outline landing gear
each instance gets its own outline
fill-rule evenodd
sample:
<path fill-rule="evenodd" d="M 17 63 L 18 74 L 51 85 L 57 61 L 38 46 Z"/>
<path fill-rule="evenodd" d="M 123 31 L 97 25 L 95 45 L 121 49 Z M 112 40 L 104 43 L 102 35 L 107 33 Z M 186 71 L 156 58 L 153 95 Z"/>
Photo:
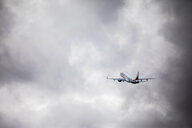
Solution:
<path fill-rule="evenodd" d="M 118 80 L 118 82 L 121 82 L 121 80 Z"/>

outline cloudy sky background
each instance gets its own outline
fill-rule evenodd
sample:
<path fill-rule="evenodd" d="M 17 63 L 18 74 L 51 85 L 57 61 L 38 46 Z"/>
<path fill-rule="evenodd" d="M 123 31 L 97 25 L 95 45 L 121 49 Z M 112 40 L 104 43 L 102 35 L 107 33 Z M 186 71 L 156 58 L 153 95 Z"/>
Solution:
<path fill-rule="evenodd" d="M 190 92 L 191 64 L 190 60 L 191 56 L 191 47 L 190 43 L 191 39 L 191 15 L 190 15 L 192 3 L 186 0 L 182 2 L 170 0 L 165 2 L 153 0 L 77 0 L 30 0 L 26 1 L 22 0 L 1 0 L 0 3 L 0 106 L 0 127 L 5 128 L 61 128 L 65 127 L 72 128 L 125 128 L 129 127 L 134 128 L 190 127 L 191 125 L 191 96 Z M 137 85 L 133 85 L 125 83 L 120 83 L 106 80 L 106 76 L 119 77 L 119 73 L 124 71 L 135 77 L 138 70 L 141 77 L 157 77 L 155 80 Z"/>

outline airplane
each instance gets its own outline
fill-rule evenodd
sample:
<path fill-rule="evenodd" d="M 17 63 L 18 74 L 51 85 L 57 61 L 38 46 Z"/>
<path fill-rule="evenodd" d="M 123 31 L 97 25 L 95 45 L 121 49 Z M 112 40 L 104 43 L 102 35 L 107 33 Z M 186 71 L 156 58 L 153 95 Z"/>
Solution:
<path fill-rule="evenodd" d="M 124 72 L 121 72 L 120 75 L 122 78 L 108 78 L 107 76 L 107 79 L 110 79 L 115 81 L 116 80 L 119 82 L 126 82 L 134 84 L 137 84 L 141 82 L 146 82 L 151 79 L 156 79 L 154 78 L 139 78 L 139 73 L 138 71 L 137 75 L 135 79 L 131 77 L 131 76 Z"/>

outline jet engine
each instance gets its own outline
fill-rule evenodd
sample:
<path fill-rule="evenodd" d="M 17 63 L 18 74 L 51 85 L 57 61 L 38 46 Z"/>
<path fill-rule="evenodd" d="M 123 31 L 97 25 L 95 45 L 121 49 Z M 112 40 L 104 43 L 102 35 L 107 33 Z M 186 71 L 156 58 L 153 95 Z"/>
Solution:
<path fill-rule="evenodd" d="M 118 80 L 118 82 L 121 82 L 121 80 Z"/>

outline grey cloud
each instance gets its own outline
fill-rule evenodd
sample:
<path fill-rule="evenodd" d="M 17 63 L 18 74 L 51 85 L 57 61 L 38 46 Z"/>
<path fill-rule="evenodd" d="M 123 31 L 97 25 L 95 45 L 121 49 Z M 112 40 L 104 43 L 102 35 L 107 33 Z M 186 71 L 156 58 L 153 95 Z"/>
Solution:
<path fill-rule="evenodd" d="M 97 11 L 99 17 L 101 17 L 101 20 L 105 22 L 106 23 L 108 23 L 116 21 L 118 18 L 118 13 L 119 9 L 121 9 L 122 8 L 124 4 L 124 0 L 98 0 L 97 1 L 91 0 L 92 1 L 88 0 L 81 0 L 81 2 L 88 4 L 90 4 L 93 9 Z"/>
<path fill-rule="evenodd" d="M 3 128 L 19 128 L 17 127 L 23 128 L 24 127 L 21 122 L 20 122 L 16 119 L 14 119 L 10 117 L 7 116 L 7 115 L 0 113 L 0 127 Z"/>
<path fill-rule="evenodd" d="M 166 63 L 168 63 L 166 69 L 168 70 L 163 74 L 162 78 L 167 81 L 167 84 L 163 85 L 161 89 L 163 94 L 168 103 L 170 104 L 171 108 L 169 116 L 173 119 L 171 120 L 177 120 L 177 122 L 178 126 L 185 127 L 187 128 L 192 127 L 192 111 L 191 109 L 192 105 L 192 101 L 191 99 L 192 95 L 191 91 L 192 89 L 191 82 L 192 72 L 191 74 L 192 68 L 192 60 L 191 62 L 192 54 L 191 50 L 192 46 L 191 42 L 192 40 L 192 35 L 191 37 L 192 29 L 192 17 L 191 13 L 192 9 L 192 2 L 189 0 L 185 0 L 181 1 L 177 0 L 167 0 L 169 1 L 164 1 L 160 4 L 162 4 L 164 9 L 166 10 L 162 11 L 167 14 L 169 20 L 167 24 L 166 24 L 161 32 L 169 42 L 170 42 L 175 46 L 177 47 L 178 51 L 179 54 L 175 56 L 180 56 L 175 58 L 177 59 L 171 59 Z"/>
<path fill-rule="evenodd" d="M 30 73 L 28 69 L 27 68 L 29 67 L 27 67 L 19 62 L 18 62 L 17 58 L 13 58 L 9 55 L 8 50 L 7 50 L 4 48 L 5 51 L 2 51 L 0 59 L 1 60 L 0 67 L 0 81 L 3 83 L 7 83 L 15 81 L 17 81 L 30 80 L 32 77 L 31 71 Z"/>
<path fill-rule="evenodd" d="M 128 86 L 124 84 L 121 86 L 115 86 L 117 83 L 112 84 L 105 80 L 107 73 L 110 72 L 129 70 L 133 71 L 141 69 L 147 71 L 143 68 L 150 67 L 150 73 L 154 65 L 158 65 L 158 62 L 154 62 L 148 55 L 152 53 L 154 58 L 160 58 L 155 51 L 152 46 L 145 50 L 145 44 L 151 45 L 153 35 L 143 33 L 139 30 L 143 30 L 142 25 L 149 24 L 148 19 L 142 24 L 145 17 L 141 10 L 136 10 L 133 17 L 128 17 L 134 10 L 134 4 L 144 4 L 145 2 L 137 2 L 132 5 L 124 15 L 121 11 L 128 6 L 129 1 L 117 0 L 92 0 L 54 1 L 20 1 L 22 4 L 15 8 L 16 12 L 9 12 L 14 15 L 12 21 L 16 20 L 16 23 L 11 23 L 9 29 L 13 28 L 14 32 L 6 35 L 6 39 L 4 43 L 9 43 L 2 50 L 2 54 L 0 68 L 2 74 L 0 80 L 4 82 L 11 82 L 6 85 L 14 85 L 10 87 L 0 88 L 2 92 L 6 88 L 12 91 L 8 94 L 0 93 L 6 96 L 20 97 L 21 102 L 13 106 L 18 109 L 18 113 L 22 112 L 24 115 L 31 114 L 30 118 L 25 118 L 24 122 L 30 127 L 61 127 L 65 126 L 72 127 L 103 127 L 108 126 L 127 127 L 125 126 L 140 127 L 154 126 L 157 121 L 157 127 L 164 126 L 165 120 L 162 119 L 161 111 L 156 108 L 148 108 L 143 111 L 143 107 L 158 105 L 158 100 L 161 100 L 160 96 L 155 96 L 154 92 L 158 93 L 156 85 L 150 87 L 142 86 Z M 132 108 L 136 112 L 132 115 L 135 119 L 130 119 L 129 115 Z M 125 43 L 121 46 L 119 45 L 122 41 L 117 39 L 123 39 Z M 8 112 L 11 116 L 15 117 L 14 113 Z M 18 116 L 18 120 L 22 120 L 23 116 Z M 139 107 L 134 108 L 135 103 Z M 7 105 L 5 101 L 3 107 Z M 149 7 L 153 6 L 152 2 Z M 11 5 L 8 7 L 15 7 Z"/>
<path fill-rule="evenodd" d="M 12 25 L 13 18 L 11 17 L 13 16 L 9 9 L 5 6 L 5 3 L 7 3 L 3 0 L 1 0 L 0 3 L 0 18 L 1 16 L 0 25 L 1 25 L 0 30 L 1 40 L 2 42 L 2 36 L 8 33 L 10 29 L 10 28 Z"/>
<path fill-rule="evenodd" d="M 5 39 L 9 38 L 9 36 L 13 27 L 14 27 L 15 22 L 14 20 L 15 16 L 13 12 L 11 10 L 8 5 L 9 3 L 3 0 L 1 0 L 0 3 L 0 42 L 0 82 L 3 83 L 11 82 L 15 80 L 21 81 L 30 79 L 31 75 L 29 71 L 27 71 L 28 66 L 27 68 L 25 65 L 21 64 L 19 58 L 14 55 L 12 55 L 11 50 L 6 44 L 11 42 L 5 42 Z"/>

